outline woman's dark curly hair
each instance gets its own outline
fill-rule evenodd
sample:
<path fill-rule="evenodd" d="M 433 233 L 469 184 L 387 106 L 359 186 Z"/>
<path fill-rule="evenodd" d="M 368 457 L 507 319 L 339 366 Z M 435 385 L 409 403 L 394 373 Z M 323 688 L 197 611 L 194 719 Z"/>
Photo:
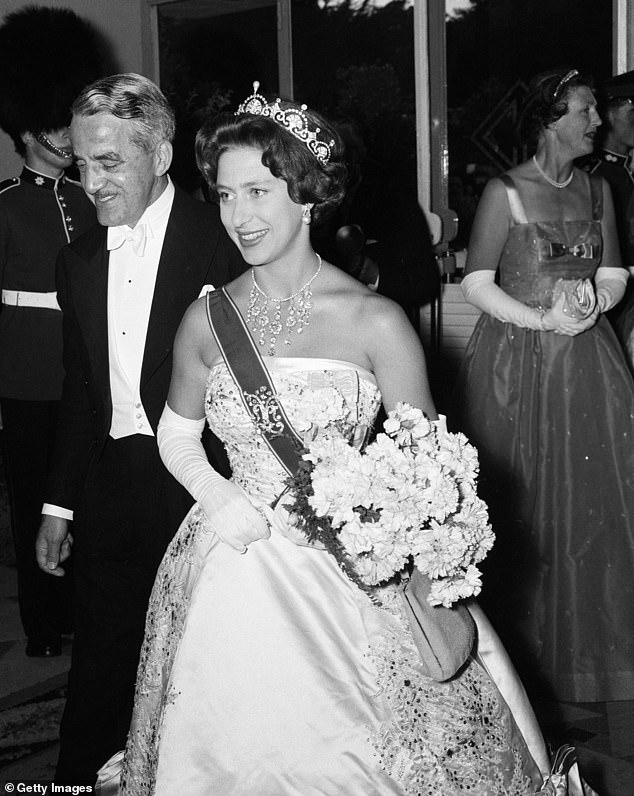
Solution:
<path fill-rule="evenodd" d="M 590 79 L 580 74 L 576 70 L 564 66 L 539 73 L 530 82 L 520 118 L 519 127 L 520 137 L 530 150 L 534 151 L 541 132 L 568 112 L 568 100 L 572 91 L 582 86 L 592 86 Z"/>
<path fill-rule="evenodd" d="M 311 110 L 304 110 L 312 130 L 320 128 L 319 139 L 333 142 L 328 164 L 321 163 L 309 150 L 306 145 L 291 133 L 268 117 L 246 114 L 223 113 L 203 126 L 197 133 L 195 147 L 197 165 L 215 197 L 218 163 L 220 156 L 229 149 L 250 147 L 262 150 L 262 162 L 276 178 L 286 181 L 289 197 L 298 204 L 313 203 L 312 216 L 314 223 L 319 224 L 341 203 L 345 192 L 347 172 L 343 160 L 343 144 L 337 132 L 323 117 Z M 281 108 L 297 106 L 281 101 Z"/>

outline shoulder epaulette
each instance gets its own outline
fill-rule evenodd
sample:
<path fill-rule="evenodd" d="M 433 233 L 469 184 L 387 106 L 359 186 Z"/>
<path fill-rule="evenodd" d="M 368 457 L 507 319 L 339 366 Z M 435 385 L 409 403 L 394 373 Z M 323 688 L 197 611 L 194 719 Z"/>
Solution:
<path fill-rule="evenodd" d="M 18 176 L 13 178 L 8 178 L 4 180 L 0 181 L 0 194 L 9 189 L 16 187 L 20 184 L 20 179 Z"/>

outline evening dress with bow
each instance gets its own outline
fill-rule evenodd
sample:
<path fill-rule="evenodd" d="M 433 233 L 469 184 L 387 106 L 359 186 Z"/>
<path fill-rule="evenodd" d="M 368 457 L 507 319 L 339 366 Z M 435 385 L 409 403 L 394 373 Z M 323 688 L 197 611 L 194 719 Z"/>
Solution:
<path fill-rule="evenodd" d="M 633 700 L 634 694 L 634 384 L 612 328 L 602 314 L 594 327 L 574 337 L 522 328 L 484 314 L 479 319 L 465 353 L 456 388 L 455 423 L 478 449 L 481 466 L 480 492 L 489 505 L 497 543 L 486 564 L 482 601 L 525 681 L 545 695 L 567 701 Z M 508 174 L 503 177 L 513 221 L 498 266 L 499 285 L 507 294 L 532 307 L 549 309 L 557 280 L 592 279 L 601 260 L 602 187 L 599 179 L 575 172 L 588 186 L 588 220 L 550 221 L 528 220 L 518 188 Z"/>
<path fill-rule="evenodd" d="M 426 796 L 527 796 L 539 789 L 542 779 L 516 724 L 484 666 L 473 658 L 453 681 L 439 684 L 426 677 L 395 587 L 384 587 L 379 606 L 345 576 L 329 552 L 309 546 L 288 524 L 286 512 L 269 508 L 284 490 L 287 474 L 264 440 L 227 366 L 221 361 L 209 371 L 205 404 L 207 421 L 226 446 L 235 480 L 271 521 L 271 538 L 258 540 L 242 555 L 214 535 L 197 503 L 176 533 L 159 570 L 150 603 L 136 689 L 134 714 L 124 758 L 120 793 L 132 796 L 187 794 L 191 796 L 380 796 L 414 794 Z M 373 424 L 381 398 L 373 375 L 354 364 L 328 359 L 267 357 L 266 361 L 277 397 L 298 434 L 340 420 L 363 431 Z M 248 394 L 265 416 L 271 408 L 261 396 Z"/>

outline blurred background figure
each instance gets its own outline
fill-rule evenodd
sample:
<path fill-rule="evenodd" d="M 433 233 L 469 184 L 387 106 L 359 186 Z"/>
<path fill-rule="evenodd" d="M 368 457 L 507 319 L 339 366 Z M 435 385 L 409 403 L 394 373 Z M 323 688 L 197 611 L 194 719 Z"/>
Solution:
<path fill-rule="evenodd" d="M 320 225 L 311 227 L 311 240 L 315 249 L 326 259 L 385 296 L 400 304 L 417 328 L 420 307 L 434 300 L 439 295 L 440 275 L 425 216 L 418 203 L 415 184 L 407 185 L 381 163 L 370 160 L 360 132 L 352 121 L 338 122 L 336 127 L 344 143 L 348 180 L 344 201 L 334 214 Z"/>
<path fill-rule="evenodd" d="M 527 141 L 535 156 L 489 182 L 480 202 L 470 241 L 463 290 L 466 299 L 483 311 L 467 348 L 457 384 L 455 421 L 480 451 L 482 497 L 488 502 L 497 538 L 481 597 L 532 692 L 561 701 L 589 702 L 632 699 L 634 695 L 634 433 L 634 383 L 614 331 L 604 315 L 623 295 L 628 273 L 621 263 L 611 192 L 605 180 L 574 167 L 574 159 L 591 154 L 600 120 L 591 88 L 575 69 L 552 69 L 535 77 L 529 86 L 523 118 Z"/>
<path fill-rule="evenodd" d="M 65 170 L 73 161 L 68 129 L 71 102 L 84 84 L 97 76 L 101 68 L 100 49 L 93 30 L 71 10 L 31 6 L 7 15 L 0 30 L 0 126 L 12 139 L 25 164 L 19 176 L 0 182 L 0 274 L 2 293 L 0 320 L 0 401 L 3 423 L 2 452 L 8 485 L 17 566 L 20 613 L 27 640 L 26 655 L 44 657 L 60 655 L 62 634 L 71 631 L 71 579 L 51 579 L 38 569 L 35 559 L 35 539 L 39 525 L 45 479 L 62 386 L 62 316 L 55 294 L 55 262 L 60 249 L 96 222 L 95 211 L 79 184 L 66 178 Z"/>
<path fill-rule="evenodd" d="M 634 175 L 632 169 L 632 152 L 634 148 L 634 70 L 606 80 L 597 91 L 598 110 L 603 122 L 598 132 L 594 154 L 583 165 L 590 173 L 601 175 L 609 183 L 614 201 L 616 221 L 622 260 L 632 276 L 634 272 Z M 626 296 L 607 314 L 622 341 L 625 345 L 634 327 L 634 303 L 632 299 L 632 279 L 630 279 Z"/>

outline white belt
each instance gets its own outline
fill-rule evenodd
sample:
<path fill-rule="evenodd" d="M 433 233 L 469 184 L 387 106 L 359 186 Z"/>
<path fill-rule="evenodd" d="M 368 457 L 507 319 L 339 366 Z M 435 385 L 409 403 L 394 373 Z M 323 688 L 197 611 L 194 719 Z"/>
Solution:
<path fill-rule="evenodd" d="M 26 307 L 44 308 L 56 310 L 61 310 L 57 300 L 57 296 L 56 292 L 36 292 L 8 290 L 2 289 L 2 303 L 13 306 Z"/>

